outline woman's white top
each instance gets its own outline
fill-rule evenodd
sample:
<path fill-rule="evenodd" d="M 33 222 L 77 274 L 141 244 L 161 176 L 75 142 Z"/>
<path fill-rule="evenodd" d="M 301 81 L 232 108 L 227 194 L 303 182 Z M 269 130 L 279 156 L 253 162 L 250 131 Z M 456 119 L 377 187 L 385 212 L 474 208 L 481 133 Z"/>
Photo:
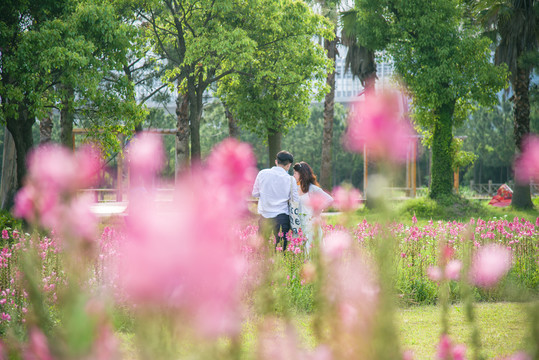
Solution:
<path fill-rule="evenodd" d="M 328 206 L 333 202 L 333 198 L 322 189 L 314 184 L 309 184 L 309 191 L 299 196 L 299 216 L 301 224 L 301 228 L 303 232 L 307 239 L 306 247 L 307 253 L 314 239 L 315 231 L 317 229 L 319 234 L 318 238 L 321 239 L 321 228 L 315 229 L 314 224 L 316 219 L 312 209 L 309 205 L 309 197 L 314 194 L 324 197 L 326 201 Z"/>

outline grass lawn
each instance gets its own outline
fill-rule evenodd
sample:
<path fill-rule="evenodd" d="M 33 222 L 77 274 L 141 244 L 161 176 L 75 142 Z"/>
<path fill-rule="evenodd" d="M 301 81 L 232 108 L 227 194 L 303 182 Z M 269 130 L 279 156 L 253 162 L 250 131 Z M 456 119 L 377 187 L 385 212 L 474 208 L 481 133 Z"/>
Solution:
<path fill-rule="evenodd" d="M 525 305 L 514 303 L 478 303 L 476 307 L 477 323 L 480 328 L 484 354 L 489 360 L 501 355 L 508 355 L 523 348 L 523 339 L 529 326 L 526 322 L 526 312 Z M 412 350 L 418 359 L 432 359 L 436 350 L 436 346 L 440 332 L 440 309 L 436 306 L 419 306 L 398 310 L 398 317 L 402 348 Z M 455 342 L 468 344 L 470 337 L 470 327 L 466 321 L 463 307 L 457 304 L 450 308 L 449 322 L 450 326 L 449 332 L 451 337 Z"/>
<path fill-rule="evenodd" d="M 477 303 L 474 308 L 480 330 L 483 352 L 487 359 L 494 359 L 501 355 L 509 355 L 523 348 L 524 337 L 528 330 L 529 325 L 526 321 L 526 304 L 510 303 Z M 440 334 L 440 308 L 436 306 L 418 306 L 397 309 L 397 325 L 399 329 L 402 350 L 412 350 L 416 359 L 433 359 Z M 450 336 L 454 342 L 459 343 L 469 344 L 470 334 L 470 327 L 465 318 L 464 309 L 457 303 L 450 308 Z M 294 323 L 299 333 L 299 337 L 305 347 L 314 349 L 315 343 L 311 330 L 309 315 L 299 314 L 294 317 Z M 256 343 L 254 324 L 246 322 L 243 334 L 243 342 L 245 353 L 251 353 Z M 469 350 L 468 355 L 472 355 Z"/>

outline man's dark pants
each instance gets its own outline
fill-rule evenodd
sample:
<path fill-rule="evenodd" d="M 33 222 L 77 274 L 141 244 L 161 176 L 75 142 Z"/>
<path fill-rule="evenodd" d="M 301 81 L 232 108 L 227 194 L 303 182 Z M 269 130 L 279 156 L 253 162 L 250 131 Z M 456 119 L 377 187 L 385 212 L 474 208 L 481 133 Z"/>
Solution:
<path fill-rule="evenodd" d="M 276 244 L 281 243 L 283 247 L 283 251 L 286 250 L 287 244 L 286 234 L 290 231 L 290 220 L 289 215 L 282 213 L 273 218 L 265 218 L 261 216 L 259 222 L 259 229 L 260 233 L 265 228 L 272 229 L 276 239 Z M 282 232 L 283 237 L 279 237 L 279 232 Z"/>

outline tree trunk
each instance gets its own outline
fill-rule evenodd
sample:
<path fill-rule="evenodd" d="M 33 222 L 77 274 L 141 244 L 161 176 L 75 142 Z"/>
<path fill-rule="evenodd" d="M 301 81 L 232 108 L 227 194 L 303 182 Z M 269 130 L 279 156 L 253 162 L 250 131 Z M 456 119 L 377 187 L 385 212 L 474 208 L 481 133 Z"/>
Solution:
<path fill-rule="evenodd" d="M 194 77 L 190 76 L 188 80 L 189 108 L 190 129 L 191 143 L 191 161 L 201 161 L 200 129 L 200 120 L 202 113 L 202 97 L 203 89 L 201 88 L 200 81 L 198 86 L 196 86 Z"/>
<path fill-rule="evenodd" d="M 16 152 L 17 182 L 17 190 L 23 186 L 23 182 L 27 171 L 26 164 L 26 157 L 33 145 L 32 131 L 32 127 L 35 122 L 35 117 L 29 113 L 27 107 L 22 102 L 19 106 L 19 113 L 17 118 L 13 117 L 7 117 L 7 128 L 12 135 L 14 141 Z"/>
<path fill-rule="evenodd" d="M 513 85 L 514 97 L 514 136 L 516 148 L 518 154 L 522 153 L 523 138 L 530 133 L 530 110 L 529 93 L 530 71 L 517 66 L 517 76 L 514 77 Z M 516 182 L 513 190 L 512 201 L 511 203 L 514 208 L 525 209 L 533 208 L 533 204 L 531 198 L 530 188 L 529 184 L 519 184 Z"/>
<path fill-rule="evenodd" d="M 453 181 L 452 160 L 451 151 L 453 116 L 455 103 L 454 102 L 440 106 L 438 113 L 439 117 L 435 123 L 432 141 L 432 158 L 431 177 L 432 179 L 430 191 L 430 197 L 434 199 L 439 199 L 452 193 Z"/>
<path fill-rule="evenodd" d="M 190 158 L 189 155 L 189 139 L 190 135 L 189 122 L 189 99 L 187 94 L 181 94 L 179 91 L 176 102 L 177 108 L 176 107 L 177 122 L 176 145 L 176 158 L 175 162 L 176 166 L 176 174 L 182 169 L 188 167 Z"/>
<path fill-rule="evenodd" d="M 16 152 L 15 144 L 12 136 L 6 126 L 4 133 L 3 155 L 2 170 L 2 174 L 0 188 L 0 207 L 5 210 L 10 209 L 13 205 L 13 201 L 17 187 L 17 175 Z"/>
<path fill-rule="evenodd" d="M 47 114 L 49 115 L 42 118 L 39 124 L 40 136 L 40 144 L 44 144 L 50 142 L 52 137 L 53 121 L 53 116 L 52 111 Z"/>
<path fill-rule="evenodd" d="M 228 121 L 229 133 L 229 137 L 239 139 L 240 133 L 239 127 L 237 122 L 237 118 L 236 120 L 233 115 L 226 104 L 226 103 L 223 102 L 223 106 L 225 111 L 225 115 Z"/>
<path fill-rule="evenodd" d="M 320 177 L 319 181 L 323 189 L 331 189 L 332 159 L 332 147 L 333 133 L 334 113 L 335 91 L 335 66 L 337 47 L 337 36 L 335 39 L 330 41 L 326 39 L 324 41 L 324 46 L 328 56 L 333 62 L 332 68 L 328 70 L 327 79 L 327 84 L 330 89 L 329 93 L 325 96 L 323 117 L 324 115 L 324 122 L 320 173 Z M 335 36 L 337 31 L 335 27 Z"/>
<path fill-rule="evenodd" d="M 65 92 L 64 96 L 62 100 L 62 108 L 60 112 L 60 123 L 61 127 L 60 132 L 60 140 L 61 144 L 70 149 L 73 149 L 73 134 L 74 112 L 73 108 L 74 90 L 72 86 L 64 86 Z"/>
<path fill-rule="evenodd" d="M 281 145 L 282 133 L 268 129 L 268 147 L 269 153 L 268 151 L 269 159 L 269 166 L 270 168 L 275 165 L 275 161 L 277 153 L 282 150 L 281 149 Z"/>

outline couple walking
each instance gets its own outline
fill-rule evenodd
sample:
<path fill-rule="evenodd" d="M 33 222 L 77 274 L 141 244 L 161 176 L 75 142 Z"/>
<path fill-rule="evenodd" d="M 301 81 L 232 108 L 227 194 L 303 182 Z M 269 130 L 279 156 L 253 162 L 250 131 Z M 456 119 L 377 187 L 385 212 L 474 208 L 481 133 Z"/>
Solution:
<path fill-rule="evenodd" d="M 317 197 L 317 203 L 322 199 L 323 204 L 322 208 L 327 208 L 334 199 L 321 189 L 311 167 L 305 162 L 296 163 L 293 167 L 294 174 L 290 177 L 289 172 L 293 162 L 293 155 L 286 151 L 281 151 L 277 154 L 274 167 L 262 170 L 257 175 L 252 192 L 252 197 L 259 198 L 258 205 L 258 212 L 261 216 L 259 223 L 259 229 L 267 228 L 272 229 L 277 243 L 281 242 L 284 251 L 287 247 L 286 234 L 292 229 L 300 228 L 306 238 L 306 251 L 308 252 L 314 240 L 315 232 L 314 224 L 316 215 L 311 206 L 311 199 Z M 294 214 L 290 214 L 291 204 Z"/>

